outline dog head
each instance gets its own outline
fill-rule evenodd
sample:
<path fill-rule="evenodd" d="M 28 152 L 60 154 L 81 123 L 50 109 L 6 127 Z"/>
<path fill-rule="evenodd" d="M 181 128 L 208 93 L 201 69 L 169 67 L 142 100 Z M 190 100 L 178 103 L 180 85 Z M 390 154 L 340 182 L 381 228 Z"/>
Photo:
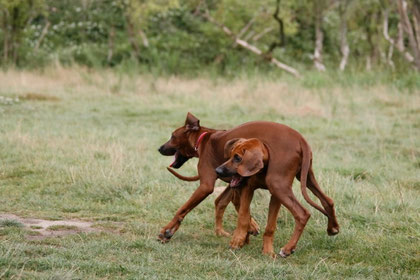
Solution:
<path fill-rule="evenodd" d="M 200 130 L 200 126 L 199 121 L 195 116 L 188 112 L 184 126 L 182 126 L 173 131 L 170 139 L 159 148 L 158 150 L 162 155 L 169 156 L 175 155 L 175 161 L 169 166 L 175 168 L 179 168 L 189 159 L 193 157 L 196 153 L 194 149 L 194 144 L 192 137 L 193 133 Z"/>
<path fill-rule="evenodd" d="M 256 174 L 262 170 L 267 163 L 269 156 L 268 151 L 264 144 L 259 139 L 253 138 L 249 139 L 239 138 L 231 139 L 225 144 L 224 151 L 224 155 L 228 160 L 215 169 L 218 176 L 224 178 L 231 177 L 230 187 L 238 187 L 244 185 L 248 178 Z"/>

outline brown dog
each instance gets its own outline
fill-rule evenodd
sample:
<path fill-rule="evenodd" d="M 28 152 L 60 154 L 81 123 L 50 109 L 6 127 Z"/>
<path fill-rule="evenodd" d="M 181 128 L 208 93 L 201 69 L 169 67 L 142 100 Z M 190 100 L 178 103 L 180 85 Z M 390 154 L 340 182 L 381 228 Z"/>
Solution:
<path fill-rule="evenodd" d="M 242 187 L 240 199 L 240 207 L 238 220 L 238 224 L 231 242 L 231 247 L 236 248 L 242 247 L 247 239 L 247 233 L 246 229 L 249 227 L 250 219 L 250 205 L 254 191 L 258 188 L 267 188 L 265 181 L 267 166 L 269 159 L 269 154 L 268 150 L 262 142 L 256 138 L 248 139 L 233 139 L 227 142 L 225 146 L 225 157 L 230 158 L 216 169 L 216 173 L 221 177 L 233 177 L 235 184 L 229 185 L 232 187 Z M 270 203 L 267 226 L 264 234 L 263 253 L 274 256 L 273 244 L 273 240 L 278 213 L 281 205 L 280 201 L 272 197 Z M 306 192 L 306 188 L 302 187 L 302 192 L 305 198 L 309 203 L 322 212 L 308 197 Z M 279 254 L 283 257 L 287 256 L 282 250 Z M 286 192 L 284 195 L 288 195 Z"/>
<path fill-rule="evenodd" d="M 292 237 L 282 250 L 284 256 L 290 255 L 295 248 L 298 240 L 310 216 L 309 212 L 300 204 L 291 191 L 291 186 L 295 176 L 300 177 L 302 188 L 306 188 L 306 182 L 311 191 L 320 199 L 323 209 L 317 205 L 319 210 L 328 217 L 328 223 L 327 232 L 331 235 L 338 234 L 339 226 L 335 216 L 335 212 L 332 199 L 325 195 L 318 186 L 311 168 L 311 151 L 309 146 L 302 136 L 296 131 L 284 125 L 271 122 L 258 121 L 246 123 L 230 130 L 222 131 L 201 127 L 197 118 L 188 112 L 185 124 L 173 132 L 170 140 L 159 148 L 159 152 L 164 155 L 175 155 L 175 160 L 171 166 L 175 168 L 181 167 L 189 158 L 198 157 L 198 173 L 200 180 L 200 185 L 184 205 L 179 208 L 174 217 L 161 231 L 158 237 L 163 242 L 167 242 L 178 229 L 182 221 L 188 213 L 204 199 L 213 192 L 215 182 L 218 178 L 215 169 L 224 162 L 224 146 L 230 140 L 236 138 L 257 138 L 264 143 L 270 155 L 265 178 L 265 183 L 274 200 L 278 200 L 282 204 L 291 212 L 295 219 L 295 227 Z M 236 178 L 234 175 L 232 178 L 223 178 L 223 180 L 235 183 Z"/>
<path fill-rule="evenodd" d="M 245 244 L 248 239 L 248 235 L 247 231 L 250 221 L 250 205 L 255 189 L 260 188 L 266 188 L 265 178 L 269 156 L 268 151 L 262 142 L 257 139 L 245 139 L 241 138 L 230 140 L 225 144 L 224 153 L 225 158 L 229 158 L 226 162 L 219 166 L 215 170 L 219 177 L 224 178 L 231 177 L 232 179 L 228 187 L 233 188 L 240 189 L 239 195 L 240 205 L 238 213 L 238 218 L 237 227 L 234 232 L 233 237 L 230 243 L 231 248 L 235 249 L 240 248 Z M 264 240 L 263 253 L 275 256 L 273 248 L 272 239 L 276 225 L 277 215 L 280 205 L 277 199 L 273 201 L 277 203 L 270 208 L 269 217 L 276 217 L 267 223 L 267 227 L 264 236 Z M 271 234 L 271 243 L 266 241 L 270 236 Z"/>

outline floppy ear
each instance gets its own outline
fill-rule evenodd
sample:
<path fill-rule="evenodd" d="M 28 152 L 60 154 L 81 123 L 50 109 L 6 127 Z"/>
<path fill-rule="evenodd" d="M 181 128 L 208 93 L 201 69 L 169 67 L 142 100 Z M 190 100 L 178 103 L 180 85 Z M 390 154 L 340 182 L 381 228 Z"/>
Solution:
<path fill-rule="evenodd" d="M 199 120 L 194 115 L 189 112 L 188 111 L 187 117 L 185 122 L 185 126 L 188 130 L 197 131 L 200 129 Z"/>
<path fill-rule="evenodd" d="M 224 150 L 224 158 L 227 159 L 229 158 L 232 150 L 235 145 L 241 138 L 233 138 L 225 143 Z"/>
<path fill-rule="evenodd" d="M 261 147 L 257 147 L 252 149 L 246 150 L 242 158 L 241 164 L 239 165 L 237 170 L 238 174 L 242 176 L 243 177 L 248 177 L 254 175 L 260 171 L 264 166 L 264 154 Z"/>

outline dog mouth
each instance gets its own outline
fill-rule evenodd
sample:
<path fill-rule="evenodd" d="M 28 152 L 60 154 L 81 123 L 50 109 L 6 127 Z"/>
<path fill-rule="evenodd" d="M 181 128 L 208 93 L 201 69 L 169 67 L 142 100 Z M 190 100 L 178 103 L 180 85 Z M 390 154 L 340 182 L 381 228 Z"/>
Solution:
<path fill-rule="evenodd" d="M 190 158 L 184 156 L 178 151 L 177 151 L 174 156 L 174 160 L 170 165 L 170 167 L 178 169 L 179 168 Z"/>
<path fill-rule="evenodd" d="M 247 180 L 247 178 L 240 176 L 238 174 L 234 174 L 236 175 L 233 175 L 231 180 L 230 183 L 230 187 L 236 188 L 241 186 L 245 184 Z"/>

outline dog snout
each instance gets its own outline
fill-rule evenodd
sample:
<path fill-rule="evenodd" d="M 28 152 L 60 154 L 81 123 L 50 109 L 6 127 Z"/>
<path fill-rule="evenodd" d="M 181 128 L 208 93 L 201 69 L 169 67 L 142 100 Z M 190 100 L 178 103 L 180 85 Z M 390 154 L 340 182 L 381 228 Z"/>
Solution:
<path fill-rule="evenodd" d="M 159 152 L 159 153 L 163 154 L 164 152 L 164 148 L 162 145 L 161 148 L 160 146 L 158 150 Z"/>
<path fill-rule="evenodd" d="M 164 151 L 164 149 L 163 144 L 161 147 L 160 146 L 158 150 L 162 155 Z"/>
<path fill-rule="evenodd" d="M 162 155 L 166 156 L 170 156 L 175 154 L 177 150 L 175 148 L 169 147 L 168 148 L 165 144 L 161 146 L 158 150 Z"/>
<path fill-rule="evenodd" d="M 215 170 L 218 176 L 223 177 L 225 175 L 226 171 L 226 169 L 222 166 L 220 166 L 215 169 Z"/>

